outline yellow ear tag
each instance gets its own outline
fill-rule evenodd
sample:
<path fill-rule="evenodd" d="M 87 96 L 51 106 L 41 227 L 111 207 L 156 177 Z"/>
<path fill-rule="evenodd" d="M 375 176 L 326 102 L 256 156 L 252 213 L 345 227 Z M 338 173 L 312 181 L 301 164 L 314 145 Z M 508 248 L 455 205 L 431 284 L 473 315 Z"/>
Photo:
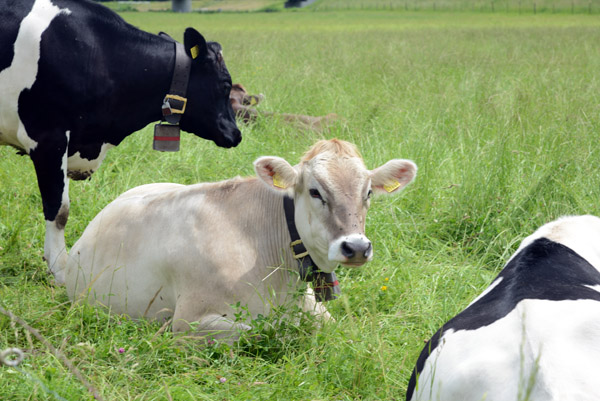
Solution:
<path fill-rule="evenodd" d="M 277 173 L 275 173 L 272 178 L 273 178 L 273 185 L 277 187 L 282 189 L 286 189 L 287 187 L 287 185 L 282 181 L 281 176 Z"/>
<path fill-rule="evenodd" d="M 389 184 L 387 184 L 383 185 L 383 188 L 389 193 L 393 192 L 395 190 L 401 186 L 400 182 L 394 181 Z"/>
<path fill-rule="evenodd" d="M 199 48 L 197 45 L 193 47 L 190 50 L 191 55 L 193 59 L 197 58 L 199 53 Z"/>

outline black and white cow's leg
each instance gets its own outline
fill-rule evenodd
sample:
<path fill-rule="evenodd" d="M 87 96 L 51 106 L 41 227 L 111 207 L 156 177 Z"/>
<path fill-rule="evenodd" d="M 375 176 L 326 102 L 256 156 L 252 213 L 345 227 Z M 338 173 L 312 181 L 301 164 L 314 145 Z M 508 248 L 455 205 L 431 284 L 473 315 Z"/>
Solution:
<path fill-rule="evenodd" d="M 67 256 L 64 235 L 64 229 L 67 222 L 69 210 L 69 197 L 68 193 L 69 185 L 67 174 L 67 157 L 69 137 L 69 132 L 53 136 L 56 140 L 39 142 L 35 149 L 29 153 L 35 168 L 42 200 L 44 214 L 46 222 L 46 227 L 44 251 L 44 257 L 50 271 L 54 276 L 57 284 L 64 284 L 64 270 L 66 266 Z"/>

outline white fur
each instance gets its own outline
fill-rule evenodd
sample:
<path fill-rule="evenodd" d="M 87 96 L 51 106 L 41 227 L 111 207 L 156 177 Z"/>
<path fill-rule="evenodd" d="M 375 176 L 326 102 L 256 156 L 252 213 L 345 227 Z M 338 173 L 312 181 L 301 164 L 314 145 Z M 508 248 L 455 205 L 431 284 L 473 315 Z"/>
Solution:
<path fill-rule="evenodd" d="M 57 284 L 64 284 L 65 280 L 64 275 L 64 270 L 68 259 L 64 237 L 64 229 L 58 229 L 54 221 L 46 221 L 46 227 L 44 249 L 44 257 L 46 260 L 49 270 L 53 275 Z"/>
<path fill-rule="evenodd" d="M 115 146 L 105 142 L 101 147 L 98 157 L 94 159 L 90 159 L 82 158 L 79 152 L 76 153 L 68 157 L 67 165 L 68 167 L 68 171 L 87 172 L 92 172 L 96 171 L 104 159 L 108 150 Z"/>

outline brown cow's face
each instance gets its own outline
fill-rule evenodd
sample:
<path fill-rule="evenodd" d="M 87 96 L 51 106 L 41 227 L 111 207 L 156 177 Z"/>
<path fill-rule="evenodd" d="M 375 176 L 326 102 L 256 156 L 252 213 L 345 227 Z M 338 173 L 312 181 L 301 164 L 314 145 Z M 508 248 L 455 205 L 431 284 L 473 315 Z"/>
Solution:
<path fill-rule="evenodd" d="M 255 95 L 249 95 L 246 90 L 242 84 L 237 83 L 232 85 L 230 96 L 230 102 L 235 112 L 240 109 L 244 106 L 252 106 L 256 105 L 261 102 L 264 98 L 263 94 Z"/>
<path fill-rule="evenodd" d="M 372 258 L 372 246 L 365 234 L 365 222 L 372 192 L 369 173 L 360 157 L 345 155 L 336 155 L 329 151 L 324 151 L 301 164 L 300 179 L 295 188 L 295 200 L 298 231 L 308 249 L 319 249 L 322 253 L 327 255 L 328 265 L 340 263 L 349 266 L 361 266 Z"/>
<path fill-rule="evenodd" d="M 255 163 L 255 169 L 259 177 L 272 188 L 286 193 L 295 199 L 295 222 L 301 238 L 314 261 L 323 272 L 330 272 L 339 264 L 350 266 L 361 266 L 373 257 L 372 244 L 365 234 L 365 222 L 371 196 L 374 192 L 387 194 L 396 193 L 414 179 L 416 172 L 416 165 L 410 161 L 395 159 L 374 170 L 366 169 L 360 156 L 354 146 L 344 141 L 319 141 L 304 157 L 299 165 L 292 167 L 283 159 L 271 157 L 260 158 Z"/>
<path fill-rule="evenodd" d="M 249 95 L 242 84 L 234 84 L 231 89 L 229 99 L 233 110 L 237 118 L 243 119 L 243 122 L 247 123 L 255 119 L 257 114 L 257 110 L 249 106 L 258 104 L 264 97 L 263 95 Z"/>

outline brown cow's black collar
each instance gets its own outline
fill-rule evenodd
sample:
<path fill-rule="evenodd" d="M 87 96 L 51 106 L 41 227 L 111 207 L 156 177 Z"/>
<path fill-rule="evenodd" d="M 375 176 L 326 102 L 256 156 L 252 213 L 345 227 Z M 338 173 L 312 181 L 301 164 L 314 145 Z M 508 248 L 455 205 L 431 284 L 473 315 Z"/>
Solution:
<path fill-rule="evenodd" d="M 284 195 L 284 210 L 288 229 L 291 239 L 291 247 L 293 256 L 298 262 L 298 266 L 300 277 L 305 281 L 312 282 L 316 300 L 320 302 L 328 301 L 337 298 L 337 294 L 341 293 L 338 281 L 334 272 L 328 273 L 321 272 L 312 259 L 303 244 L 295 225 L 294 216 L 294 202 L 292 198 Z"/>

